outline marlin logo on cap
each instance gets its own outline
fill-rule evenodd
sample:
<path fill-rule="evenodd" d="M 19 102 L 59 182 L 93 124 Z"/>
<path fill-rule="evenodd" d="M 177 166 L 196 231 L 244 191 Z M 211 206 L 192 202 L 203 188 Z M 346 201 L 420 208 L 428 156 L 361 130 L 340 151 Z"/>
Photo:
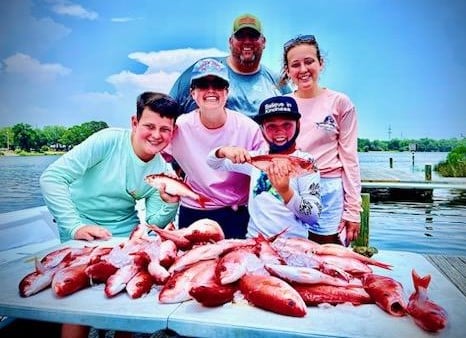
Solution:
<path fill-rule="evenodd" d="M 221 71 L 223 67 L 222 64 L 221 64 L 215 60 L 211 59 L 206 59 L 200 61 L 197 66 L 197 71 L 204 72 L 210 70 Z"/>

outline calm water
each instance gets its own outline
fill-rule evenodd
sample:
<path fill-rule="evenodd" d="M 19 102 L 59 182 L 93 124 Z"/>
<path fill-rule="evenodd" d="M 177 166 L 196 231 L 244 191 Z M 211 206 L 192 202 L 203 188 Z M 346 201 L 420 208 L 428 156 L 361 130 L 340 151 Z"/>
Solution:
<path fill-rule="evenodd" d="M 40 191 L 39 182 L 40 175 L 47 166 L 58 158 L 58 156 L 0 156 L 0 185 L 1 189 L 0 196 L 0 213 L 45 205 Z"/>
<path fill-rule="evenodd" d="M 387 249 L 426 253 L 458 255 L 466 255 L 466 191 L 447 189 L 436 189 L 431 203 L 410 202 L 383 202 L 371 203 L 370 216 L 370 245 L 380 249 Z M 0 157 L 0 213 L 44 205 L 40 190 L 38 180 L 43 170 L 59 157 L 53 156 L 39 156 L 35 157 Z M 423 180 L 425 164 L 435 164 L 445 159 L 448 153 L 415 153 L 413 166 L 411 153 L 372 152 L 360 154 L 361 167 L 389 168 L 389 157 L 393 158 L 394 168 L 412 172 Z M 439 178 L 434 172 L 433 179 Z"/>
<path fill-rule="evenodd" d="M 370 212 L 370 245 L 380 249 L 393 249 L 413 252 L 458 255 L 466 256 L 466 191 L 451 189 L 433 189 L 433 202 L 379 202 L 371 203 Z M 420 179 L 424 179 L 424 171 L 426 163 L 434 165 L 446 159 L 447 153 L 438 152 L 434 153 L 414 153 L 414 166 L 411 152 L 396 153 L 388 152 L 359 153 L 361 167 L 372 168 L 389 168 L 389 157 L 393 158 L 393 168 L 410 172 Z M 446 180 L 433 171 L 432 175 L 433 179 Z M 464 177 L 458 180 L 465 181 Z"/>

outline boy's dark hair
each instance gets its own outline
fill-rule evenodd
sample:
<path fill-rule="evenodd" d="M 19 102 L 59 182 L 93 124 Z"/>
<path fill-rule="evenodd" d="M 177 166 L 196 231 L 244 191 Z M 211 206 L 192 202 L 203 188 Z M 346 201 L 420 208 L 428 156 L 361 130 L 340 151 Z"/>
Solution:
<path fill-rule="evenodd" d="M 179 105 L 173 98 L 168 95 L 161 93 L 147 91 L 149 92 L 144 92 L 138 96 L 136 105 L 137 107 L 137 113 L 136 111 L 137 120 L 139 121 L 142 115 L 144 108 L 147 107 L 152 111 L 158 113 L 162 117 L 173 118 L 175 122 L 177 118 L 181 113 L 181 109 Z"/>

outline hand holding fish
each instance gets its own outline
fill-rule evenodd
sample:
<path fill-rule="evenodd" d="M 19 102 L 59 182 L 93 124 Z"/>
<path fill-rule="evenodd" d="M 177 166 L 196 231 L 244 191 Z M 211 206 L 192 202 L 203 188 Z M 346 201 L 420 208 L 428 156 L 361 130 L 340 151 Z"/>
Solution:
<path fill-rule="evenodd" d="M 168 203 L 178 203 L 180 199 L 180 196 L 171 194 L 166 191 L 166 184 L 164 183 L 160 183 L 159 191 L 161 199 L 165 202 Z"/>
<path fill-rule="evenodd" d="M 287 161 L 277 161 L 275 162 L 271 162 L 266 171 L 268 177 L 272 185 L 281 196 L 286 204 L 293 197 L 293 191 L 290 187 L 290 174 L 292 170 L 290 163 Z"/>
<path fill-rule="evenodd" d="M 203 209 L 205 207 L 205 203 L 210 200 L 208 198 L 197 193 L 193 191 L 191 187 L 188 185 L 181 179 L 171 173 L 162 173 L 160 174 L 150 174 L 145 177 L 145 182 L 155 188 L 159 190 L 161 196 L 166 202 L 176 195 L 177 198 L 182 197 L 187 197 L 196 200 L 200 205 Z M 166 194 L 163 196 L 161 195 Z"/>
<path fill-rule="evenodd" d="M 345 220 L 341 220 L 338 230 L 338 233 L 345 231 L 346 231 L 345 242 L 346 243 L 341 243 L 347 246 L 348 246 L 351 241 L 356 240 L 359 234 L 360 228 L 360 223 L 356 222 L 353 222 Z"/>
<path fill-rule="evenodd" d="M 215 155 L 219 158 L 227 158 L 233 162 L 234 163 L 242 163 L 249 162 L 251 161 L 251 157 L 249 153 L 246 149 L 240 147 L 230 146 L 225 146 L 227 147 L 222 147 L 217 150 Z"/>
<path fill-rule="evenodd" d="M 74 239 L 79 240 L 84 240 L 91 241 L 96 239 L 107 240 L 111 238 L 112 236 L 111 232 L 106 229 L 103 227 L 96 225 L 84 225 L 83 227 L 79 228 L 76 232 L 74 236 Z"/>

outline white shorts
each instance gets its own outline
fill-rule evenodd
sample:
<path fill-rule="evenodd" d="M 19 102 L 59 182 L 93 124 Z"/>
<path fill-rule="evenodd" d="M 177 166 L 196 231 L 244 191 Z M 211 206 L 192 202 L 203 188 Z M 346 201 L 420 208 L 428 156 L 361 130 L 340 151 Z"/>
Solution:
<path fill-rule="evenodd" d="M 340 176 L 336 178 L 321 178 L 320 184 L 322 208 L 322 211 L 320 215 L 319 220 L 316 224 L 309 225 L 309 231 L 319 235 L 329 235 L 336 234 L 343 215 L 343 201 L 344 203 L 342 180 Z"/>

